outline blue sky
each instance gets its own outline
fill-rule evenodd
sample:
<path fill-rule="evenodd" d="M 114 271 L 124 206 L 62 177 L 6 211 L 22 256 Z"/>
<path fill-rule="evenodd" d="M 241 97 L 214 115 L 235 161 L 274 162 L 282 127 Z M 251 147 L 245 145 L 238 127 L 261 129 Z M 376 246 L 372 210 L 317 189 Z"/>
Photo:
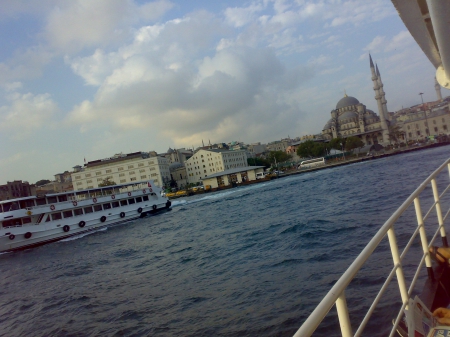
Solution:
<path fill-rule="evenodd" d="M 150 151 L 165 152 L 168 148 L 197 147 L 204 141 L 227 142 L 235 140 L 264 143 L 283 138 L 318 133 L 330 117 L 330 112 L 344 93 L 357 98 L 370 109 L 377 111 L 372 86 L 368 55 L 369 51 L 380 68 L 389 111 L 420 103 L 419 91 L 424 93 L 424 100 L 435 100 L 434 81 L 435 71 L 405 28 L 390 1 L 301 0 L 209 1 L 55 0 L 5 0 L 0 15 L 0 144 L 0 183 L 20 179 L 33 183 L 40 179 L 53 179 L 54 174 L 68 170 L 84 161 L 107 157 L 120 152 Z M 442 88 L 445 97 L 450 93 Z"/>

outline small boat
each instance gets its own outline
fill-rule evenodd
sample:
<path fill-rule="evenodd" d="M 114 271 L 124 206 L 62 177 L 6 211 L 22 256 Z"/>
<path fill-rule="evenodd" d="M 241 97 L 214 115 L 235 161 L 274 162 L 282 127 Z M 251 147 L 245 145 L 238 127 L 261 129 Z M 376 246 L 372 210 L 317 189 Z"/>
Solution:
<path fill-rule="evenodd" d="M 106 226 L 120 223 L 164 210 L 170 209 L 171 203 L 167 198 L 161 195 L 161 189 L 151 181 L 129 183 L 76 191 L 67 192 L 0 201 L 0 252 L 11 251 L 27 248 L 63 239 L 72 236 L 99 229 Z"/>

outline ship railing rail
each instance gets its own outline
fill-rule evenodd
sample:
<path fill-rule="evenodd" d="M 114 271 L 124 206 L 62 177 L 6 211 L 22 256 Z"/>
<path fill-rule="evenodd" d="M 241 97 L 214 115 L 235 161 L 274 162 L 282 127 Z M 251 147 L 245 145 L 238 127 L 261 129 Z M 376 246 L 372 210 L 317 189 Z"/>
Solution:
<path fill-rule="evenodd" d="M 450 209 L 443 215 L 441 208 L 441 200 L 450 188 L 447 175 L 441 173 L 447 168 L 450 177 L 450 159 L 448 159 L 421 184 L 392 215 L 379 230 L 345 272 L 338 280 L 294 335 L 294 337 L 302 337 L 311 336 L 331 309 L 336 306 L 342 337 L 361 336 L 382 296 L 395 276 L 399 287 L 402 305 L 395 320 L 389 336 L 395 336 L 397 327 L 402 319 L 410 297 L 418 280 L 420 272 L 425 262 L 429 278 L 433 278 L 433 271 L 429 249 L 437 238 L 441 236 L 443 245 L 448 247 L 444 224 L 450 214 Z M 393 267 L 381 288 L 370 306 L 365 316 L 354 334 L 352 329 L 346 297 L 346 290 L 348 286 L 375 250 L 387 235 L 393 261 Z M 417 220 L 417 227 L 401 253 L 398 246 L 394 226 L 397 221 L 410 207 L 414 207 Z M 408 289 L 402 266 L 402 261 L 418 235 L 419 235 L 423 254 L 417 269 L 412 278 Z M 421 209 L 420 198 L 422 192 L 431 185 L 434 202 L 424 216 Z M 433 211 L 437 212 L 437 224 L 432 224 L 438 228 L 428 243 L 425 227 L 425 222 Z M 439 195 L 436 179 L 446 176 L 446 189 Z"/>

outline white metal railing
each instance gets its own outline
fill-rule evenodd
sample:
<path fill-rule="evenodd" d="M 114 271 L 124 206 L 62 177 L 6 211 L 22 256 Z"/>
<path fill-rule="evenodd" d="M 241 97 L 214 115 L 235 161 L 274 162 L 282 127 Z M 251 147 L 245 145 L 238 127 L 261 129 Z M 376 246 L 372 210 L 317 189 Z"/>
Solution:
<path fill-rule="evenodd" d="M 396 276 L 400 292 L 402 305 L 395 320 L 389 336 L 393 336 L 403 315 L 424 263 L 428 272 L 432 274 L 432 267 L 429 249 L 437 237 L 441 236 L 445 245 L 447 245 L 444 223 L 450 213 L 450 208 L 442 217 L 441 200 L 450 188 L 449 182 L 443 193 L 439 196 L 436 180 L 439 174 L 447 167 L 450 176 L 450 157 L 420 185 L 392 215 L 379 230 L 345 272 L 338 280 L 295 334 L 294 337 L 302 337 L 311 336 L 334 305 L 336 306 L 342 337 L 361 336 L 364 329 L 381 298 L 392 280 Z M 393 267 L 357 330 L 353 335 L 345 293 L 347 287 L 381 242 L 387 234 L 393 260 Z M 417 227 L 400 255 L 394 228 L 394 225 L 400 217 L 413 204 L 417 220 Z M 423 255 L 408 289 L 406 283 L 401 262 L 412 245 L 414 240 L 419 235 L 423 252 Z M 423 217 L 420 202 L 420 194 L 430 185 L 432 189 L 434 202 Z M 435 209 L 438 222 L 437 229 L 429 243 L 427 239 L 424 222 Z"/>

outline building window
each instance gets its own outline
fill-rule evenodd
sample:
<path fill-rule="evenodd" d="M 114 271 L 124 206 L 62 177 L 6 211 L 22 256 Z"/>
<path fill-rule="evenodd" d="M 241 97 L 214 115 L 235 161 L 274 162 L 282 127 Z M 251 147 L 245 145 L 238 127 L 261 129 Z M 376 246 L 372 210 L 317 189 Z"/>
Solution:
<path fill-rule="evenodd" d="M 438 132 L 438 128 L 436 127 L 434 127 L 434 131 L 437 132 Z"/>
<path fill-rule="evenodd" d="M 92 180 L 88 180 L 85 182 L 89 183 L 92 183 Z"/>
<path fill-rule="evenodd" d="M 144 170 L 146 169 L 140 169 L 139 172 L 141 172 L 141 173 L 146 171 Z"/>
<path fill-rule="evenodd" d="M 130 181 L 136 181 L 136 177 L 132 177 L 131 179 L 130 177 Z"/>
<path fill-rule="evenodd" d="M 408 134 L 410 138 L 412 137 L 412 133 L 410 131 Z"/>
<path fill-rule="evenodd" d="M 97 178 L 97 181 L 102 181 L 104 179 L 102 178 Z"/>
<path fill-rule="evenodd" d="M 107 173 L 111 173 L 111 169 L 107 169 L 106 172 Z"/>
<path fill-rule="evenodd" d="M 135 173 L 135 171 L 130 171 L 129 173 L 130 175 L 134 175 Z"/>
<path fill-rule="evenodd" d="M 131 169 L 135 167 L 133 165 L 129 165 L 128 168 L 129 169 Z"/>
<path fill-rule="evenodd" d="M 126 181 L 126 179 L 122 179 L 121 178 L 120 183 L 125 183 Z"/>
<path fill-rule="evenodd" d="M 139 178 L 143 179 L 146 179 L 147 177 L 148 176 L 144 175 Z"/>
<path fill-rule="evenodd" d="M 79 185 L 82 185 L 82 182 L 78 182 L 75 184 Z"/>
<path fill-rule="evenodd" d="M 123 169 L 123 167 L 119 167 L 118 170 L 118 171 L 122 171 Z"/>
<path fill-rule="evenodd" d="M 143 163 L 139 163 L 138 166 L 139 167 L 141 167 L 145 165 Z"/>
<path fill-rule="evenodd" d="M 436 124 L 436 120 L 433 120 L 433 124 Z"/>
<path fill-rule="evenodd" d="M 91 177 L 91 174 L 86 174 L 85 177 Z"/>
<path fill-rule="evenodd" d="M 447 130 L 447 126 L 445 125 L 443 125 L 443 129 L 446 130 Z"/>
<path fill-rule="evenodd" d="M 96 172 L 96 175 L 101 175 L 101 172 Z"/>
<path fill-rule="evenodd" d="M 80 179 L 82 177 L 80 176 L 75 176 L 75 179 Z"/>
<path fill-rule="evenodd" d="M 418 123 L 417 125 L 416 123 L 416 129 L 420 128 L 419 127 Z"/>
<path fill-rule="evenodd" d="M 121 177 L 125 176 L 125 173 L 121 173 L 120 172 L 119 177 Z"/>
<path fill-rule="evenodd" d="M 410 126 L 408 124 L 407 129 L 410 130 Z"/>
<path fill-rule="evenodd" d="M 420 135 L 420 131 L 417 131 L 417 135 L 419 136 Z"/>

